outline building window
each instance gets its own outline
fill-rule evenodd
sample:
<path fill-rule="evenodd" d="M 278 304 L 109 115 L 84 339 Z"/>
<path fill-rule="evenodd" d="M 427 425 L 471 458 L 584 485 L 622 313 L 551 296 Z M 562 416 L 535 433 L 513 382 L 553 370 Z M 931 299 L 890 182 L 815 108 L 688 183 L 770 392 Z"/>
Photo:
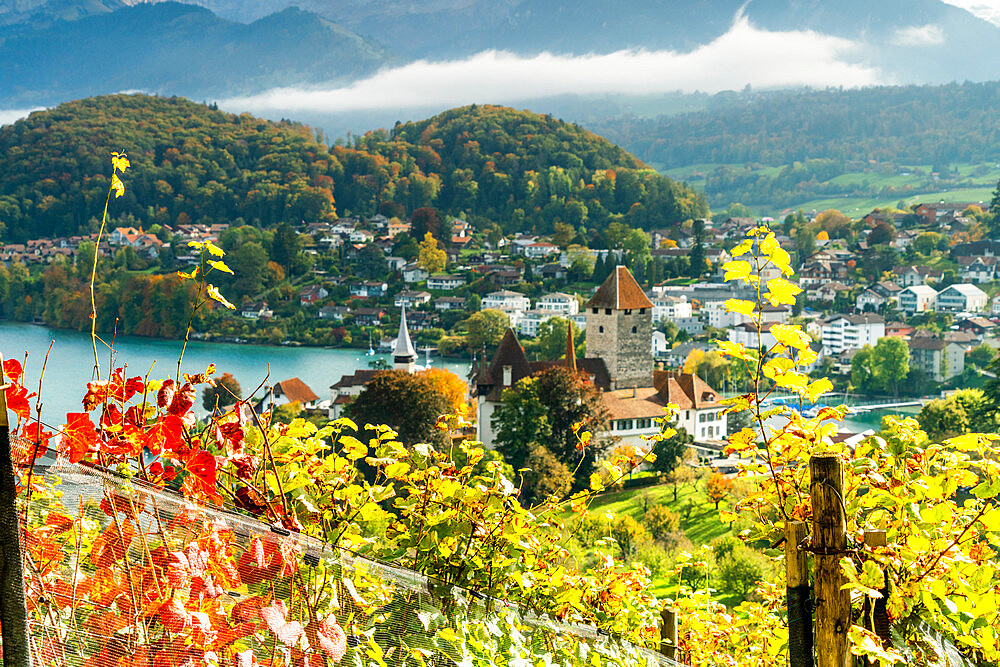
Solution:
<path fill-rule="evenodd" d="M 599 326 L 599 333 L 604 333 L 604 328 L 603 326 Z"/>
<path fill-rule="evenodd" d="M 633 332 L 631 333 L 637 333 L 637 326 L 633 326 L 631 331 Z"/>
<path fill-rule="evenodd" d="M 594 307 L 593 309 L 592 307 L 592 314 L 598 314 L 598 308 Z"/>
<path fill-rule="evenodd" d="M 646 308 L 640 308 L 639 313 L 641 315 L 645 314 L 646 312 Z"/>
<path fill-rule="evenodd" d="M 631 315 L 632 312 L 631 309 L 626 309 L 625 311 L 625 315 Z"/>
<path fill-rule="evenodd" d="M 610 308 L 605 308 L 605 315 L 611 315 L 612 313 L 612 309 Z"/>

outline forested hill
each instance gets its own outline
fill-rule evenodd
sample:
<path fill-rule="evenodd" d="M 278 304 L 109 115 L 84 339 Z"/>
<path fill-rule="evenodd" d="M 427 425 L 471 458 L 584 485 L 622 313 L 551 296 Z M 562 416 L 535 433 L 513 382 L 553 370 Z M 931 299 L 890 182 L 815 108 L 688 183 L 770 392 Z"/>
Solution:
<path fill-rule="evenodd" d="M 501 223 L 509 230 L 548 230 L 557 221 L 599 230 L 614 220 L 649 229 L 705 213 L 706 205 L 696 193 L 646 168 L 626 152 L 584 129 L 536 114 L 499 107 L 470 107 L 449 111 L 431 119 L 357 137 L 350 146 L 325 147 L 308 127 L 288 122 L 274 123 L 245 114 L 237 116 L 180 98 L 116 95 L 74 101 L 0 128 L 0 237 L 7 241 L 94 231 L 107 193 L 111 150 L 126 150 L 132 163 L 125 196 L 114 205 L 116 222 L 144 226 L 193 221 L 260 225 L 331 219 L 341 214 L 370 215 L 387 206 L 405 215 L 422 206 L 433 206 L 478 224 Z"/>
<path fill-rule="evenodd" d="M 984 171 L 997 163 L 1000 152 L 1000 82 L 966 83 L 937 86 L 876 87 L 852 90 L 807 90 L 717 95 L 705 111 L 653 118 L 619 117 L 590 124 L 595 129 L 649 163 L 689 178 L 680 168 L 693 164 L 704 178 L 703 187 L 715 207 L 734 201 L 780 208 L 823 197 L 885 197 L 894 202 L 907 194 L 954 188 L 980 187 L 972 168 Z M 906 177 L 916 167 L 923 171 L 923 181 Z M 930 181 L 931 172 L 939 174 L 940 181 Z"/>
<path fill-rule="evenodd" d="M 774 166 L 815 158 L 863 162 L 871 160 L 924 163 L 935 159 L 966 162 L 996 158 L 1000 149 L 1000 82 L 966 83 L 935 86 L 891 86 L 844 90 L 804 90 L 736 95 L 728 93 L 710 110 L 653 118 L 617 118 L 596 122 L 595 129 L 646 161 L 676 167 L 701 163 L 733 163 L 756 162 Z"/>

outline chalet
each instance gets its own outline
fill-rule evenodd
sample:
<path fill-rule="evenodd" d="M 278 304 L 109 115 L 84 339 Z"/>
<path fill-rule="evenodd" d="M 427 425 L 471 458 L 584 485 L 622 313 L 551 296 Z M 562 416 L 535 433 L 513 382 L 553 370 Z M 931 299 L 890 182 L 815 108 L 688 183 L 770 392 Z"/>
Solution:
<path fill-rule="evenodd" d="M 339 306 L 330 304 L 320 308 L 317 313 L 317 317 L 321 319 L 329 319 L 344 320 L 350 313 L 350 309 L 345 306 Z"/>
<path fill-rule="evenodd" d="M 1000 256 L 1000 240 L 980 240 L 980 241 L 961 243 L 952 246 L 950 250 L 950 256 L 954 259 L 967 256 L 972 257 L 978 256 L 989 257 Z"/>
<path fill-rule="evenodd" d="M 799 282 L 802 287 L 806 287 L 836 280 L 841 281 L 847 279 L 847 269 L 846 265 L 839 262 L 827 260 L 814 260 L 805 262 L 798 271 L 798 276 Z"/>
<path fill-rule="evenodd" d="M 422 291 L 401 291 L 395 296 L 394 304 L 398 307 L 406 307 L 411 308 L 428 303 L 431 298 L 430 292 Z"/>
<path fill-rule="evenodd" d="M 940 281 L 943 275 L 942 271 L 930 269 L 929 267 L 908 265 L 893 268 L 892 272 L 897 278 L 896 283 L 905 288 L 920 285 L 926 285 L 932 282 Z"/>
<path fill-rule="evenodd" d="M 273 317 L 273 311 L 270 310 L 266 301 L 251 301 L 244 305 L 240 309 L 240 315 L 244 318 L 253 320 L 262 319 L 267 319 Z"/>
<path fill-rule="evenodd" d="M 1000 268 L 1000 259 L 996 256 L 963 256 L 956 258 L 960 268 L 962 280 L 971 283 L 979 283 L 990 282 L 996 279 Z"/>
<path fill-rule="evenodd" d="M 914 326 L 898 321 L 893 321 L 885 323 L 885 335 L 891 337 L 907 338 L 916 331 Z"/>
<path fill-rule="evenodd" d="M 366 281 L 359 283 L 354 283 L 350 285 L 349 290 L 351 296 L 364 298 L 379 297 L 386 293 L 388 287 L 387 283 L 378 281 Z"/>
<path fill-rule="evenodd" d="M 543 279 L 562 280 L 566 279 L 568 277 L 567 268 L 558 263 L 551 263 L 541 267 L 537 272 Z"/>
<path fill-rule="evenodd" d="M 915 214 L 924 218 L 928 224 L 934 224 L 939 222 L 939 218 L 948 215 L 953 218 L 958 216 L 970 206 L 982 206 L 982 202 L 947 203 L 943 201 L 935 203 L 920 203 L 914 209 Z"/>
<path fill-rule="evenodd" d="M 329 292 L 322 286 L 313 284 L 305 287 L 299 292 L 300 304 L 303 306 L 308 306 L 329 296 Z"/>
<path fill-rule="evenodd" d="M 384 310 L 379 308 L 357 308 L 352 313 L 355 319 L 355 323 L 361 326 L 378 326 L 386 314 Z"/>
<path fill-rule="evenodd" d="M 838 295 L 849 293 L 851 288 L 839 281 L 830 281 L 809 287 L 806 291 L 806 300 L 824 303 L 832 303 Z"/>
<path fill-rule="evenodd" d="M 320 399 L 305 382 L 296 377 L 277 382 L 263 397 L 257 407 L 258 411 L 268 410 L 275 406 L 297 403 L 305 410 L 312 410 L 321 409 Z"/>
<path fill-rule="evenodd" d="M 997 327 L 996 323 L 984 317 L 979 316 L 975 317 L 970 317 L 959 320 L 956 325 L 960 331 L 966 331 L 971 332 L 981 337 L 990 333 Z"/>
<path fill-rule="evenodd" d="M 108 236 L 108 243 L 113 246 L 118 246 L 131 245 L 132 241 L 136 239 L 142 232 L 134 227 L 116 227 Z"/>
<path fill-rule="evenodd" d="M 360 244 L 365 244 L 373 242 L 375 239 L 375 234 L 369 230 L 361 229 L 354 229 L 348 234 L 348 239 L 351 243 Z"/>
<path fill-rule="evenodd" d="M 427 279 L 427 288 L 432 290 L 451 291 L 460 287 L 466 284 L 466 280 L 463 276 L 449 275 L 444 274 L 442 275 L 429 276 Z"/>
<path fill-rule="evenodd" d="M 545 242 L 535 242 L 524 247 L 524 253 L 526 257 L 533 259 L 538 259 L 548 257 L 559 253 L 559 247 L 551 243 Z"/>
<path fill-rule="evenodd" d="M 860 311 L 877 311 L 888 305 L 898 303 L 898 296 L 902 289 L 899 285 L 890 281 L 879 281 L 868 288 L 857 297 L 855 301 L 856 308 Z"/>
<path fill-rule="evenodd" d="M 450 310 L 463 310 L 466 306 L 465 299 L 458 297 L 440 297 L 434 301 L 435 310 L 441 311 Z"/>
<path fill-rule="evenodd" d="M 415 311 L 407 314 L 408 329 L 415 331 L 421 331 L 438 325 L 438 317 L 434 312 Z"/>
<path fill-rule="evenodd" d="M 411 262 L 402 268 L 402 276 L 404 283 L 411 284 L 425 281 L 429 277 L 429 273 L 415 262 Z"/>

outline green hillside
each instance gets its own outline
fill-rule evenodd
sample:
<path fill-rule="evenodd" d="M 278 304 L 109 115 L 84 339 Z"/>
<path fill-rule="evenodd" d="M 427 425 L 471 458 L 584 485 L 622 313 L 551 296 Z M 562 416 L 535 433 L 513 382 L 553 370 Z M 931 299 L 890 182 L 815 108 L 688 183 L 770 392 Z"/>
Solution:
<path fill-rule="evenodd" d="M 67 103 L 0 129 L 0 238 L 8 241 L 93 231 L 107 193 L 111 150 L 125 150 L 132 162 L 126 194 L 115 206 L 117 221 L 138 225 L 223 222 L 268 227 L 281 223 L 331 219 L 340 214 L 371 215 L 394 201 L 405 215 L 420 207 L 434 206 L 448 213 L 467 215 L 473 222 L 498 222 L 511 231 L 548 230 L 557 221 L 597 230 L 614 220 L 649 228 L 704 213 L 706 206 L 698 194 L 647 168 L 623 150 L 581 128 L 545 116 L 499 107 L 468 107 L 449 111 L 424 121 L 368 133 L 348 146 L 326 147 L 307 126 L 226 113 L 184 99 L 115 94 Z"/>

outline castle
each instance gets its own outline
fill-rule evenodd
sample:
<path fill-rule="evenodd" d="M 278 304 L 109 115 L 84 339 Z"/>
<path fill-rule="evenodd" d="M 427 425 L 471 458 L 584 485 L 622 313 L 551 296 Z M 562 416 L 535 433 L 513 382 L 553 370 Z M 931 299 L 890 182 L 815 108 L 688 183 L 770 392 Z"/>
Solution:
<path fill-rule="evenodd" d="M 600 389 L 602 400 L 610 415 L 609 434 L 615 443 L 639 445 L 646 443 L 642 437 L 657 434 L 661 427 L 653 419 L 664 416 L 667 403 L 673 403 L 680 407 L 676 422 L 695 438 L 696 448 L 706 453 L 719 450 L 727 434 L 726 421 L 719 394 L 696 375 L 655 369 L 651 345 L 653 305 L 627 268 L 619 265 L 585 305 L 587 357 L 576 360 L 570 337 L 564 366 L 587 376 L 588 380 Z M 513 331 L 509 328 L 488 365 L 484 358 L 472 371 L 472 389 L 477 405 L 477 428 L 480 440 L 489 447 L 494 446 L 495 434 L 492 422 L 493 411 L 501 401 L 503 390 L 550 366 L 552 362 L 529 362 Z"/>

